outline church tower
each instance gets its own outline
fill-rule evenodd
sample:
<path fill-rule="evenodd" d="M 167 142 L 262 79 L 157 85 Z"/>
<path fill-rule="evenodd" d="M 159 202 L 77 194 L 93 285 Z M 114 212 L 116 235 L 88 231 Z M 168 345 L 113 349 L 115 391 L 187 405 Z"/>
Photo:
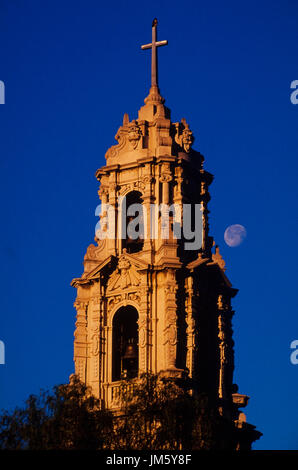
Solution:
<path fill-rule="evenodd" d="M 187 121 L 171 122 L 171 115 L 159 90 L 157 72 L 157 49 L 168 41 L 157 41 L 157 20 L 152 26 L 152 42 L 141 49 L 151 49 L 151 88 L 136 119 L 130 120 L 128 115 L 124 114 L 123 122 L 115 136 L 117 143 L 106 151 L 106 165 L 96 171 L 96 177 L 100 184 L 98 193 L 101 205 L 97 211 L 100 218 L 94 244 L 88 247 L 84 260 L 84 271 L 81 277 L 73 279 L 72 284 L 78 290 L 75 305 L 77 313 L 74 347 L 75 373 L 92 388 L 94 395 L 101 400 L 102 406 L 112 409 L 116 407 L 120 381 L 124 378 L 137 378 L 143 372 L 159 373 L 172 378 L 190 378 L 196 389 L 206 392 L 218 405 L 222 413 L 230 417 L 245 434 L 245 446 L 249 447 L 251 442 L 257 438 L 255 428 L 245 422 L 245 415 L 237 410 L 246 405 L 249 397 L 238 393 L 233 382 L 234 359 L 231 300 L 237 293 L 225 274 L 225 264 L 209 232 L 208 215 L 209 187 L 214 177 L 204 169 L 204 157 L 193 148 L 194 136 Z"/>

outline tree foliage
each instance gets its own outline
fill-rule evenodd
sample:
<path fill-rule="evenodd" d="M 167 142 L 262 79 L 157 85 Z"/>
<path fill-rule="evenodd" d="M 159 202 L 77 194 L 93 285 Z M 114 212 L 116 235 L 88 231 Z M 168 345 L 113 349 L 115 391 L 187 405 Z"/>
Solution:
<path fill-rule="evenodd" d="M 41 391 L 39 396 L 31 395 L 27 400 L 24 408 L 17 408 L 11 413 L 4 412 L 0 418 L 0 449 L 28 449 L 32 450 L 73 449 L 101 449 L 110 429 L 112 429 L 112 415 L 107 411 L 100 410 L 98 400 L 92 396 L 89 389 L 74 376 L 70 384 L 55 386 L 52 391 Z"/>
<path fill-rule="evenodd" d="M 174 381 L 155 375 L 145 374 L 135 383 L 131 381 L 123 382 L 119 396 L 119 402 L 121 409 L 115 420 L 112 449 L 157 450 L 165 449 L 172 450 L 202 450 L 223 448 L 232 445 L 233 433 L 233 426 L 220 416 L 216 408 L 210 404 L 207 395 L 203 394 L 193 393 L 186 387 Z"/>
<path fill-rule="evenodd" d="M 39 396 L 31 395 L 26 402 L 24 408 L 17 408 L 11 413 L 3 412 L 0 418 L 0 449 L 28 449 L 35 450 L 66 449 L 153 450 L 163 449 L 176 450 L 184 450 L 230 448 L 233 438 L 232 425 L 224 420 L 215 408 L 210 405 L 207 396 L 200 394 L 194 394 L 174 381 L 150 374 L 144 374 L 140 379 L 122 382 L 119 392 L 119 406 L 115 413 L 100 408 L 100 402 L 91 394 L 90 389 L 74 376 L 70 384 L 55 386 L 52 391 L 41 392 Z"/>

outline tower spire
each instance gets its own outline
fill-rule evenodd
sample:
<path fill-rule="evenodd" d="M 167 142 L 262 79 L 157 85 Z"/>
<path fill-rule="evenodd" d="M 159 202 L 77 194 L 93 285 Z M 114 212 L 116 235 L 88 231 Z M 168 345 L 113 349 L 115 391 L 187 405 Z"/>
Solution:
<path fill-rule="evenodd" d="M 157 18 L 155 18 L 152 23 L 152 41 L 150 44 L 142 45 L 141 48 L 143 50 L 147 49 L 151 49 L 152 50 L 151 57 L 151 89 L 155 89 L 156 92 L 158 89 L 158 68 L 157 49 L 159 46 L 163 46 L 168 44 L 168 41 L 166 40 L 161 41 L 157 41 Z"/>

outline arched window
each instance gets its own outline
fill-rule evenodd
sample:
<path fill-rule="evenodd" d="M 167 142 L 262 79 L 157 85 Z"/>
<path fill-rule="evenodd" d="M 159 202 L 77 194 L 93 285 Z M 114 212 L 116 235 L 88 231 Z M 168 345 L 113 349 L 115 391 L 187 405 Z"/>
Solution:
<path fill-rule="evenodd" d="M 112 330 L 112 380 L 117 381 L 126 378 L 132 378 L 137 377 L 138 373 L 138 326 L 137 322 L 138 318 L 138 312 L 133 306 L 126 306 L 120 308 L 115 314 L 113 319 Z"/>
<path fill-rule="evenodd" d="M 122 206 L 123 210 L 122 215 L 125 221 L 123 229 L 125 230 L 122 236 L 122 248 L 126 249 L 128 253 L 135 253 L 141 251 L 143 247 L 144 237 L 144 222 L 142 202 L 141 193 L 137 191 L 132 191 L 125 196 L 125 200 Z"/>

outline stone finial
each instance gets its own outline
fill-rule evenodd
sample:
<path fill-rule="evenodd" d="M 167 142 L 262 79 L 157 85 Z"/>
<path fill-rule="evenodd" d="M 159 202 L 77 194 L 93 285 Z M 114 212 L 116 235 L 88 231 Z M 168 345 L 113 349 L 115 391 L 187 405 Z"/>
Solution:
<path fill-rule="evenodd" d="M 123 127 L 127 126 L 129 123 L 129 117 L 128 113 L 125 113 L 123 117 Z"/>
<path fill-rule="evenodd" d="M 189 126 L 186 122 L 185 118 L 184 118 L 182 119 L 181 120 L 182 125 L 183 123 L 184 128 L 182 132 L 182 145 L 186 153 L 189 153 L 190 150 L 193 142 L 194 140 L 193 134 L 189 127 Z"/>
<path fill-rule="evenodd" d="M 185 118 L 181 118 L 181 123 L 175 123 L 176 131 L 175 140 L 178 145 L 183 148 L 184 152 L 189 153 L 191 149 L 191 147 L 194 141 L 194 137 L 192 132 L 189 127 L 189 126 L 186 121 Z"/>
<path fill-rule="evenodd" d="M 217 245 L 215 245 L 215 253 L 212 254 L 212 260 L 218 264 L 223 271 L 225 271 L 225 262 L 221 255 L 219 250 L 219 246 Z"/>

